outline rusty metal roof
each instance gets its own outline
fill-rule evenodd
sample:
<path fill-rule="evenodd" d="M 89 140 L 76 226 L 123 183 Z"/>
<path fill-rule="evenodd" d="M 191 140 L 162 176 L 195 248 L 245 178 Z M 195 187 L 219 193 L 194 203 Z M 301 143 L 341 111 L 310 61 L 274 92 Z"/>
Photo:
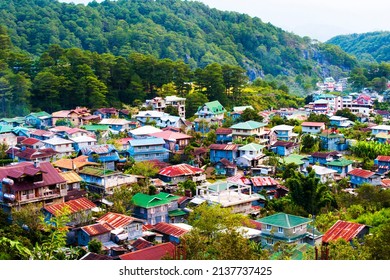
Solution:
<path fill-rule="evenodd" d="M 348 175 L 351 175 L 364 178 L 368 178 L 374 175 L 376 173 L 374 172 L 373 172 L 366 170 L 358 168 L 357 168 L 355 169 L 354 169 L 348 172 Z"/>
<path fill-rule="evenodd" d="M 381 161 L 390 162 L 390 156 L 382 156 L 380 155 L 379 157 L 378 155 L 376 159 L 379 161 Z"/>
<path fill-rule="evenodd" d="M 160 170 L 159 174 L 164 176 L 171 177 L 182 176 L 189 175 L 193 175 L 201 173 L 204 173 L 204 170 L 200 168 L 194 167 L 190 165 L 186 164 L 177 164 L 179 165 L 175 165 L 164 168 Z"/>
<path fill-rule="evenodd" d="M 232 150 L 230 151 L 236 150 L 238 149 L 238 145 L 234 144 L 211 144 L 209 147 L 210 150 Z"/>
<path fill-rule="evenodd" d="M 160 222 L 155 225 L 154 226 L 153 230 L 158 232 L 164 234 L 176 237 L 178 238 L 188 232 L 188 231 L 173 224 L 169 224 L 165 222 Z"/>
<path fill-rule="evenodd" d="M 347 241 L 349 241 L 356 237 L 366 226 L 361 224 L 350 222 L 339 220 L 323 235 L 322 241 L 328 243 L 326 242 L 334 241 L 340 238 L 342 238 Z"/>
<path fill-rule="evenodd" d="M 67 207 L 72 214 L 78 212 L 79 212 L 97 207 L 94 203 L 86 198 L 83 197 L 78 199 L 68 201 L 63 203 L 49 205 L 44 207 L 44 209 L 53 215 L 60 213 Z"/>
<path fill-rule="evenodd" d="M 90 225 L 82 227 L 81 229 L 86 232 L 89 236 L 95 236 L 104 234 L 112 231 L 114 228 L 107 223 L 98 223 L 96 224 Z"/>
<path fill-rule="evenodd" d="M 142 223 L 142 220 L 129 216 L 117 213 L 109 212 L 108 212 L 97 220 L 97 222 L 102 223 L 107 223 L 116 229 L 121 228 L 122 228 L 133 222 L 138 222 Z"/>
<path fill-rule="evenodd" d="M 37 143 L 41 141 L 35 138 L 27 138 L 22 141 L 21 142 L 22 145 L 32 145 Z"/>
<path fill-rule="evenodd" d="M 243 176 L 241 175 L 243 174 L 237 174 L 233 176 L 227 178 L 227 181 L 233 183 L 237 183 L 241 184 L 250 185 L 251 183 L 251 181 L 247 178 Z"/>
<path fill-rule="evenodd" d="M 223 135 L 227 135 L 232 134 L 233 129 L 231 128 L 217 128 L 215 132 L 217 134 Z"/>
<path fill-rule="evenodd" d="M 168 243 L 164 243 L 156 245 L 155 246 L 143 249 L 133 252 L 121 255 L 118 257 L 122 260 L 160 260 L 168 255 L 168 256 L 173 257 L 175 256 L 175 246 L 173 243 L 169 242 Z"/>
<path fill-rule="evenodd" d="M 251 180 L 253 185 L 256 186 L 268 186 L 279 185 L 279 182 L 274 179 L 270 177 L 252 177 Z"/>
<path fill-rule="evenodd" d="M 69 171 L 67 172 L 58 173 L 67 181 L 68 185 L 69 184 L 75 183 L 83 181 L 83 179 L 74 171 Z"/>

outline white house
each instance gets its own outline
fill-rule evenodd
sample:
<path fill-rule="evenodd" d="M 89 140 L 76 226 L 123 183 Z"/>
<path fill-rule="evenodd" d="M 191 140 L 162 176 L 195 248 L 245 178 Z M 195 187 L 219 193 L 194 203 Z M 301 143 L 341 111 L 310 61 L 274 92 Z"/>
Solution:
<path fill-rule="evenodd" d="M 325 123 L 321 122 L 304 122 L 301 124 L 302 128 L 302 133 L 306 133 L 315 134 L 319 133 L 323 130 L 325 129 Z"/>
<path fill-rule="evenodd" d="M 43 142 L 46 148 L 51 148 L 58 153 L 57 157 L 69 156 L 70 155 L 75 151 L 73 147 L 74 142 L 73 141 L 58 137 L 53 137 L 53 138 L 41 141 Z"/>
<path fill-rule="evenodd" d="M 238 148 L 239 156 L 236 160 L 236 164 L 237 166 L 246 167 L 253 167 L 257 166 L 257 164 L 260 158 L 264 157 L 263 150 L 265 146 L 254 143 L 251 143 L 244 146 Z"/>

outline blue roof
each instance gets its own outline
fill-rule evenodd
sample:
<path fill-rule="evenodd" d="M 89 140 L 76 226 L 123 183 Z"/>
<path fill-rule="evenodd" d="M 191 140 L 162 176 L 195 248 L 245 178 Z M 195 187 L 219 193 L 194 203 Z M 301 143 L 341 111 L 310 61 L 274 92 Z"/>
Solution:
<path fill-rule="evenodd" d="M 155 145 L 164 145 L 165 143 L 165 141 L 161 138 L 155 137 L 151 137 L 149 138 L 133 139 L 129 141 L 130 145 L 134 147 L 137 146 Z"/>

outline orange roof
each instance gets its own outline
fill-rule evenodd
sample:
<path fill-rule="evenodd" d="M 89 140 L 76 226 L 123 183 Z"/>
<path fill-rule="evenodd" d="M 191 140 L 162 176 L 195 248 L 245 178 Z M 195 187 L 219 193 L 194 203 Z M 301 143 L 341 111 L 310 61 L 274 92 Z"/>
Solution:
<path fill-rule="evenodd" d="M 114 228 L 107 223 L 103 223 L 103 224 L 98 223 L 98 224 L 89 225 L 81 228 L 84 232 L 85 231 L 88 235 L 93 236 L 104 234 L 112 231 Z"/>
<path fill-rule="evenodd" d="M 147 248 L 121 255 L 118 257 L 122 260 L 160 260 L 167 256 L 174 257 L 175 253 L 175 247 L 173 243 L 169 242 L 168 243 L 164 243 L 156 245 L 152 247 Z"/>
<path fill-rule="evenodd" d="M 361 224 L 338 220 L 324 235 L 322 239 L 322 241 L 328 243 L 326 242 L 334 241 L 340 238 L 342 238 L 347 241 L 349 241 L 356 237 L 366 226 Z"/>
<path fill-rule="evenodd" d="M 100 165 L 97 163 L 88 161 L 88 156 L 79 156 L 79 157 L 72 159 L 66 159 L 64 158 L 56 161 L 52 164 L 56 167 L 65 169 L 72 170 L 76 169 L 81 168 L 88 165 Z"/>
<path fill-rule="evenodd" d="M 349 172 L 348 171 L 348 175 L 351 175 L 364 178 L 368 178 L 375 174 L 375 172 L 373 172 L 366 170 L 358 168 L 357 168 L 355 169 L 354 169 Z"/>
<path fill-rule="evenodd" d="M 62 203 L 49 205 L 44 207 L 45 210 L 49 212 L 53 215 L 55 215 L 62 212 L 66 206 L 69 210 L 70 210 L 71 214 L 85 210 L 91 209 L 96 207 L 96 205 L 91 201 L 86 198 L 83 197 L 78 199 L 72 200 Z"/>
<path fill-rule="evenodd" d="M 121 214 L 110 212 L 108 212 L 97 220 L 97 222 L 102 223 L 107 223 L 116 229 L 118 228 L 122 228 L 130 223 L 134 221 L 141 222 L 142 224 L 142 221 L 136 218 L 129 216 Z"/>

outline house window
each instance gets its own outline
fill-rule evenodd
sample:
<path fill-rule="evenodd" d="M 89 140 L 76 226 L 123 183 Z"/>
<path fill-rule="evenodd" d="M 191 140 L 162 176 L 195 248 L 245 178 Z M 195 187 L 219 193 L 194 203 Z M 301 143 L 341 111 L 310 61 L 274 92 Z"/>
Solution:
<path fill-rule="evenodd" d="M 144 208 L 140 208 L 140 213 L 143 214 L 144 212 Z"/>
<path fill-rule="evenodd" d="M 300 228 L 300 230 L 303 230 L 303 225 L 301 225 Z"/>
<path fill-rule="evenodd" d="M 296 228 L 294 226 L 293 228 L 293 233 L 297 232 L 296 231 Z"/>
<path fill-rule="evenodd" d="M 272 229 L 272 226 L 267 224 L 266 226 L 266 230 L 268 230 L 268 231 Z"/>
<path fill-rule="evenodd" d="M 273 243 L 273 239 L 269 238 L 267 238 L 266 242 L 268 243 L 266 244 L 273 245 L 274 241 Z"/>
<path fill-rule="evenodd" d="M 278 227 L 278 233 L 283 233 L 283 228 L 282 227 Z"/>

